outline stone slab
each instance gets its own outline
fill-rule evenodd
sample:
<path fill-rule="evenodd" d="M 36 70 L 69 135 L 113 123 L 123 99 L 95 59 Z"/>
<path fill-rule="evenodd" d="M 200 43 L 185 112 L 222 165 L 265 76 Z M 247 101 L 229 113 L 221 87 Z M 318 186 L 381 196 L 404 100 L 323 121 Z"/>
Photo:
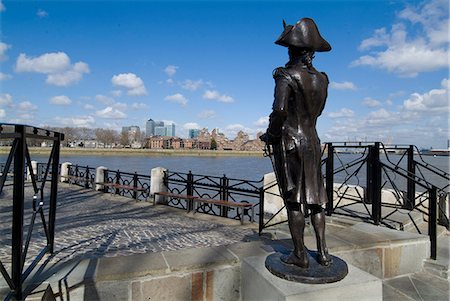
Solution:
<path fill-rule="evenodd" d="M 277 277 L 272 274 L 264 267 L 265 257 L 257 256 L 244 259 L 242 266 L 242 300 L 266 300 L 271 301 L 276 300 L 280 301 L 297 300 L 301 299 L 311 301 L 328 300 L 326 301 L 339 300 L 361 300 L 362 295 L 367 300 L 382 301 L 382 284 L 381 280 L 349 264 L 348 266 L 349 272 L 347 276 L 342 280 L 338 282 L 327 284 L 307 284 L 291 282 Z"/>

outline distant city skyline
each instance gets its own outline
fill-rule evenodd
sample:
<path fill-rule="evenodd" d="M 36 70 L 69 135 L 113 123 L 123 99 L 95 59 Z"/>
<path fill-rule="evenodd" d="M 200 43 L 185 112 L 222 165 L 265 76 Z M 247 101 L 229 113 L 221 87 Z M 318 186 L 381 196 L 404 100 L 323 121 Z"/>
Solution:
<path fill-rule="evenodd" d="M 422 148 L 446 148 L 449 137 L 449 0 L 409 1 L 259 1 L 255 0 L 241 1 L 8 1 L 0 1 L 0 122 L 23 123 L 39 126 L 106 128 L 120 131 L 123 126 L 136 125 L 145 130 L 149 118 L 175 124 L 178 137 L 189 137 L 189 129 L 218 128 L 228 137 L 234 137 L 241 129 L 252 137 L 266 129 L 273 100 L 274 83 L 271 71 L 287 62 L 287 49 L 273 43 L 282 31 L 282 19 L 291 25 L 303 17 L 314 18 L 323 37 L 333 46 L 330 53 L 316 53 L 314 63 L 318 70 L 326 72 L 330 80 L 328 100 L 324 111 L 317 124 L 318 133 L 322 141 L 379 141 L 403 144 L 415 144 Z"/>

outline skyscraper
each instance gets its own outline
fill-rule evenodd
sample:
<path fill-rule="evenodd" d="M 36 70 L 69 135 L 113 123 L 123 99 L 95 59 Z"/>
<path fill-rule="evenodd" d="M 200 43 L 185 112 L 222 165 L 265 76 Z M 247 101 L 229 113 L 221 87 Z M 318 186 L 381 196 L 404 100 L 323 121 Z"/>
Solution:
<path fill-rule="evenodd" d="M 153 119 L 149 119 L 146 123 L 146 137 L 152 137 L 150 136 L 160 135 L 155 133 L 155 128 L 158 127 L 164 127 L 164 122 L 162 121 L 154 121 Z"/>

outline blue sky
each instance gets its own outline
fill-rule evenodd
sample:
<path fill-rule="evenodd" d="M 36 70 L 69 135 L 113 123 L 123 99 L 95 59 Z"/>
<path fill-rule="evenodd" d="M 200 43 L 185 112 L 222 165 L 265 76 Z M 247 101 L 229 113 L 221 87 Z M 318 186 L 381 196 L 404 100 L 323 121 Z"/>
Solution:
<path fill-rule="evenodd" d="M 266 128 L 273 100 L 273 69 L 287 62 L 287 49 L 273 43 L 282 30 L 282 18 L 292 25 L 304 16 L 315 20 L 322 35 L 332 46 L 332 52 L 316 54 L 314 64 L 318 70 L 327 72 L 331 82 L 326 107 L 318 122 L 318 131 L 322 141 L 344 141 L 367 140 L 441 148 L 447 145 L 449 121 L 449 2 L 445 0 L 416 1 L 254 1 L 2 1 L 0 5 L 0 121 L 44 126 L 81 126 L 119 129 L 123 126 L 138 125 L 144 129 L 146 119 L 173 121 L 177 127 L 177 136 L 186 136 L 188 128 L 218 128 L 232 139 L 240 129 L 253 136 Z"/>

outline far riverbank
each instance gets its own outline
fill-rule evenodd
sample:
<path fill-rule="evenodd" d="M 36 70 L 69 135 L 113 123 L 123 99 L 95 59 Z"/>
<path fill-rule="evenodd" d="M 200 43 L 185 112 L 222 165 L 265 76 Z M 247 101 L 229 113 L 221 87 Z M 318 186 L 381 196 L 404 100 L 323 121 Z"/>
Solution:
<path fill-rule="evenodd" d="M 211 157 L 235 157 L 240 156 L 263 157 L 263 151 L 232 151 L 210 150 L 185 150 L 163 149 L 142 149 L 120 148 L 74 148 L 62 147 L 60 153 L 62 155 L 87 156 L 179 156 L 196 157 L 200 156 Z M 31 155 L 46 155 L 50 153 L 51 149 L 50 147 L 30 147 L 29 150 Z M 0 154 L 8 154 L 10 150 L 10 147 L 0 147 Z"/>

